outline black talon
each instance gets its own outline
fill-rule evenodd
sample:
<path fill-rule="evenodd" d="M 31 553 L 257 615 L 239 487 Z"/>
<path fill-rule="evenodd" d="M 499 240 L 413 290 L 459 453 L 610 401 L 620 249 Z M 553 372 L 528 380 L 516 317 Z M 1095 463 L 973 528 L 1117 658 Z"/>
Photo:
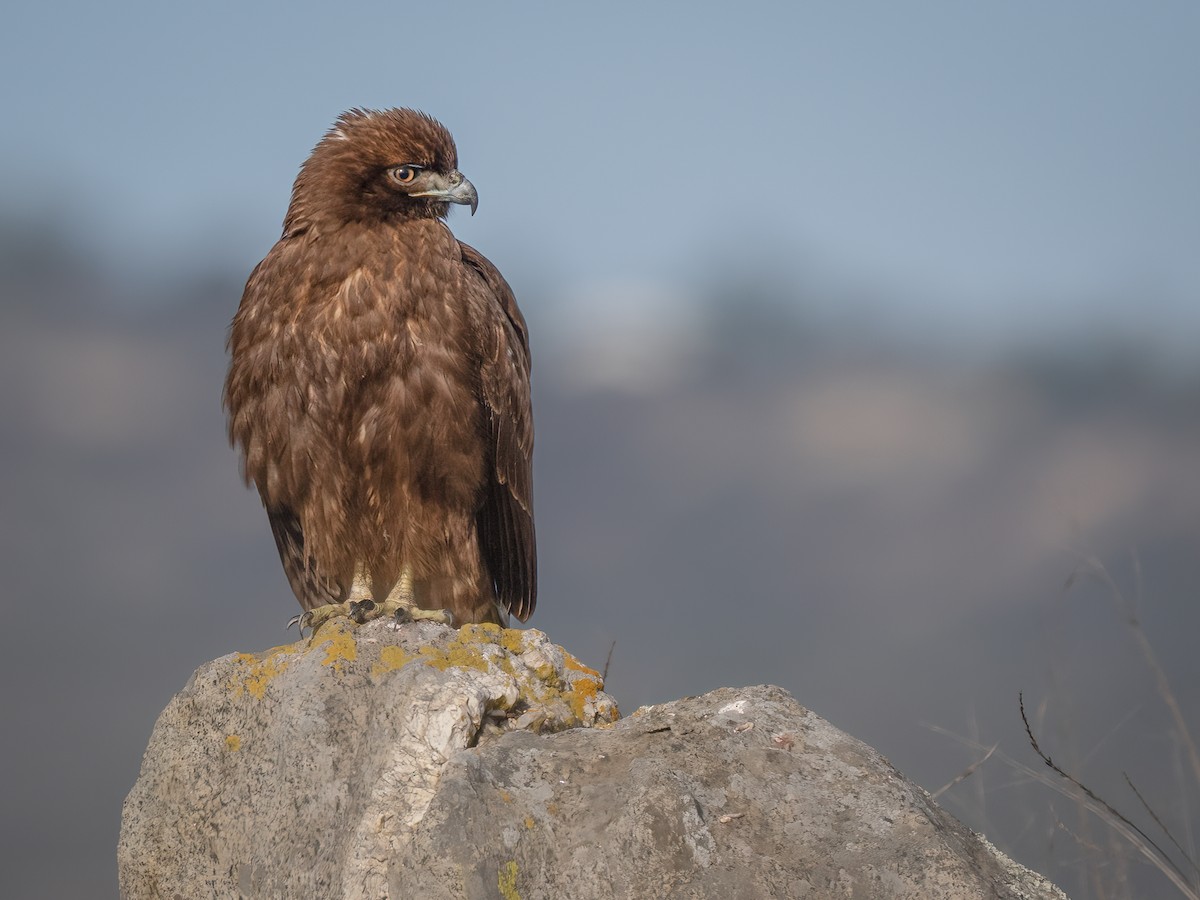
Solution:
<path fill-rule="evenodd" d="M 292 617 L 287 624 L 288 631 L 294 626 L 298 626 L 300 640 L 304 637 L 303 631 L 311 617 L 310 611 L 306 611 Z"/>
<path fill-rule="evenodd" d="M 349 606 L 349 618 L 357 624 L 361 625 L 365 623 L 367 613 L 375 609 L 376 605 L 374 601 L 368 598 L 361 601 L 350 601 Z"/>
<path fill-rule="evenodd" d="M 394 617 L 396 623 L 401 625 L 410 623 L 414 621 L 411 611 L 406 607 L 401 606 L 395 610 Z"/>

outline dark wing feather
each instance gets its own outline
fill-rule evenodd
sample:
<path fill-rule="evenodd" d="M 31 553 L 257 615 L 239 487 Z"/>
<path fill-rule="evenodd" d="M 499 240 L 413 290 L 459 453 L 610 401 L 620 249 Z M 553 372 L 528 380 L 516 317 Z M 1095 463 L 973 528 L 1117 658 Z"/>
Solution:
<path fill-rule="evenodd" d="M 463 259 L 481 278 L 494 301 L 494 316 L 481 324 L 481 398 L 485 406 L 494 458 L 493 475 L 477 518 L 481 548 L 501 603 L 523 622 L 534 612 L 537 591 L 536 554 L 532 493 L 533 424 L 530 385 L 530 358 L 526 326 L 510 287 L 494 265 L 473 248 L 460 242 Z"/>
<path fill-rule="evenodd" d="M 347 587 L 322 577 L 316 569 L 314 559 L 305 553 L 303 531 L 298 518 L 292 511 L 285 508 L 268 508 L 269 521 L 285 573 L 292 588 L 304 609 L 308 610 L 324 604 L 344 602 L 348 593 Z"/>

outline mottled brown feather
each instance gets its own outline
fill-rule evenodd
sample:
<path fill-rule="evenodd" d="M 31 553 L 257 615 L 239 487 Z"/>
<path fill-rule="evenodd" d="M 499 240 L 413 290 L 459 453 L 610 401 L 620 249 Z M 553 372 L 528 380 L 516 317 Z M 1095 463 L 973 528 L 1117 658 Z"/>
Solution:
<path fill-rule="evenodd" d="M 344 114 L 313 151 L 296 180 L 282 238 L 251 274 L 229 336 L 231 362 L 224 393 L 231 440 L 243 453 L 244 475 L 260 492 L 291 587 L 304 609 L 348 598 L 357 569 L 368 570 L 377 600 L 386 595 L 406 567 L 411 570 L 419 606 L 450 609 L 459 623 L 499 620 L 498 605 L 526 620 L 536 603 L 536 560 L 531 471 L 533 437 L 527 329 L 510 288 L 496 268 L 477 251 L 457 241 L 442 221 L 448 204 L 431 198 L 409 197 L 386 180 L 388 168 L 409 163 L 443 174 L 454 172 L 458 160 L 450 134 L 433 119 L 410 110 L 354 111 Z"/>

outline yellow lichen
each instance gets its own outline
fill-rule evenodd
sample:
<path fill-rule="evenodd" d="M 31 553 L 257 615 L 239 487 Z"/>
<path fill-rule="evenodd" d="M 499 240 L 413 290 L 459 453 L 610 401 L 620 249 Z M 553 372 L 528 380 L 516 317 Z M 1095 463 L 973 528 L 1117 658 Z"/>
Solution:
<path fill-rule="evenodd" d="M 516 886 L 518 867 L 516 861 L 508 861 L 498 874 L 498 887 L 500 895 L 505 900 L 522 900 Z"/>
<path fill-rule="evenodd" d="M 375 678 L 392 671 L 402 668 L 409 662 L 416 658 L 398 646 L 391 645 L 380 648 L 378 660 L 372 665 L 371 676 Z"/>
<path fill-rule="evenodd" d="M 447 649 L 447 658 L 451 666 L 461 668 L 471 668 L 486 672 L 490 666 L 487 658 L 478 647 L 451 644 Z"/>
<path fill-rule="evenodd" d="M 487 671 L 489 667 L 487 660 L 480 651 L 478 647 L 466 646 L 456 641 L 444 648 L 427 646 L 421 647 L 419 651 L 425 663 L 441 671 L 451 668 L 469 668 L 481 671 Z"/>
<path fill-rule="evenodd" d="M 501 646 L 510 652 L 519 655 L 525 651 L 525 643 L 524 632 L 518 629 L 503 629 L 501 636 Z"/>
<path fill-rule="evenodd" d="M 474 641 L 494 644 L 498 642 L 503 631 L 499 625 L 492 623 L 465 624 L 460 630 L 459 641 Z"/>
<path fill-rule="evenodd" d="M 227 749 L 232 752 L 240 751 L 241 743 L 241 739 L 239 735 L 231 734 L 225 738 L 225 744 Z"/>
<path fill-rule="evenodd" d="M 534 819 L 530 816 L 526 816 L 524 820 L 524 825 L 528 830 L 532 830 L 536 827 L 536 823 Z"/>
<path fill-rule="evenodd" d="M 286 646 L 275 648 L 263 657 L 247 653 L 237 653 L 236 663 L 245 667 L 245 672 L 237 672 L 230 678 L 230 686 L 236 698 L 245 692 L 257 699 L 262 699 L 269 683 L 277 676 L 287 669 L 291 661 L 287 656 L 290 648 Z"/>
<path fill-rule="evenodd" d="M 576 671 L 582 672 L 599 680 L 600 673 L 597 671 L 583 664 L 569 653 L 564 651 L 564 664 L 566 669 Z"/>
<path fill-rule="evenodd" d="M 511 794 L 506 790 L 501 788 L 500 793 L 501 799 L 506 803 L 511 803 L 513 798 Z"/>
<path fill-rule="evenodd" d="M 346 662 L 353 662 L 357 657 L 357 645 L 353 634 L 348 626 L 340 622 L 335 622 L 320 630 L 321 638 L 321 646 L 325 653 L 325 657 L 322 661 L 322 665 L 333 667 L 334 671 L 341 673 Z"/>
<path fill-rule="evenodd" d="M 594 701 L 599 689 L 599 682 L 588 678 L 580 678 L 573 683 L 572 690 L 566 692 L 565 696 L 577 718 L 582 721 L 585 719 L 585 710 L 589 701 Z"/>

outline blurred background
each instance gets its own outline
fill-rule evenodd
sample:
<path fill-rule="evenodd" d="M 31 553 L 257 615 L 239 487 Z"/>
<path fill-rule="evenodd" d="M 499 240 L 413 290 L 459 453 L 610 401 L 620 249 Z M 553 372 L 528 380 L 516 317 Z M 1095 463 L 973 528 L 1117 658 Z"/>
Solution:
<path fill-rule="evenodd" d="M 1200 8 L 1189 2 L 1135 3 L 478 3 L 63 3 L 10 5 L 0 37 L 0 573 L 7 619 L 1 745 L 7 784 L 0 808 L 0 895 L 115 898 L 119 811 L 158 712 L 205 660 L 282 643 L 295 607 L 256 496 L 242 486 L 220 408 L 225 332 L 248 272 L 276 240 L 296 168 L 340 111 L 353 106 L 418 106 L 446 122 L 481 198 L 479 214 L 449 223 L 504 271 L 526 310 L 534 351 L 541 592 L 533 625 L 599 668 L 612 650 L 609 685 L 625 711 L 722 686 L 774 682 L 936 792 L 998 745 L 990 759 L 938 797 L 954 814 L 1076 897 L 1170 896 L 1170 884 L 1095 819 L 1017 766 L 1048 772 L 1029 749 L 1017 706 L 1021 690 L 1046 751 L 1150 831 L 1156 829 L 1121 777 L 1125 772 L 1189 851 L 1199 799 L 1185 736 L 1146 657 L 1153 651 L 1187 727 L 1200 729 L 1200 421 L 1200 168 Z"/>

